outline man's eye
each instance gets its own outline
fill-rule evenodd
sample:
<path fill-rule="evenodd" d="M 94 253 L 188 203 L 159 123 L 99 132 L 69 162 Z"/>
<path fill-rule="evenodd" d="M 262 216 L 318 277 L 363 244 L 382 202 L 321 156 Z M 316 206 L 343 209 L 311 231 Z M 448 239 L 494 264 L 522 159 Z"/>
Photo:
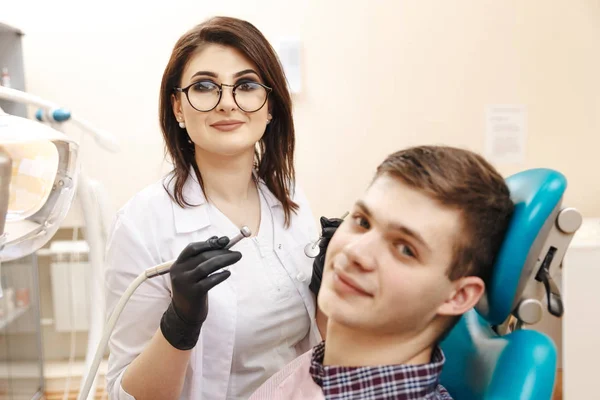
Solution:
<path fill-rule="evenodd" d="M 414 258 L 417 256 L 415 254 L 409 246 L 403 243 L 400 243 L 397 247 L 402 255 L 407 257 Z"/>
<path fill-rule="evenodd" d="M 366 219 L 360 216 L 355 216 L 354 219 L 355 224 L 359 226 L 364 229 L 369 229 L 370 227 L 370 225 Z"/>

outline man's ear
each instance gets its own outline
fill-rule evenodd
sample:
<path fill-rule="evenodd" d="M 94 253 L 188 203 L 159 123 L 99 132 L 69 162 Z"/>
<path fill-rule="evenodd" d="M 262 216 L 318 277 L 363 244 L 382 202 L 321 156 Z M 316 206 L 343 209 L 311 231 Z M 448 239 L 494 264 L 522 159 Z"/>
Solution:
<path fill-rule="evenodd" d="M 453 316 L 458 316 L 463 314 L 475 306 L 483 295 L 485 290 L 485 284 L 481 278 L 473 276 L 467 276 L 452 282 L 454 289 L 447 301 L 442 304 L 438 309 L 438 315 Z"/>

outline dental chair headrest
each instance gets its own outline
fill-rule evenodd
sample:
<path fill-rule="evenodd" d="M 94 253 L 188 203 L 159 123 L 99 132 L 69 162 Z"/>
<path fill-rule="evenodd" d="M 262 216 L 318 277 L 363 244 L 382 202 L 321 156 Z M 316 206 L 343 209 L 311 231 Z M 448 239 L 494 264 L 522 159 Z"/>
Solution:
<path fill-rule="evenodd" d="M 539 256 L 547 236 L 555 221 L 555 217 L 558 212 L 567 183 L 565 177 L 558 172 L 548 169 L 530 169 L 511 176 L 506 179 L 515 207 L 513 216 L 510 223 L 503 243 L 496 259 L 493 274 L 485 295 L 477 306 L 477 312 L 492 325 L 498 325 L 505 321 L 518 303 L 525 287 L 536 276 L 531 276 L 540 266 Z"/>

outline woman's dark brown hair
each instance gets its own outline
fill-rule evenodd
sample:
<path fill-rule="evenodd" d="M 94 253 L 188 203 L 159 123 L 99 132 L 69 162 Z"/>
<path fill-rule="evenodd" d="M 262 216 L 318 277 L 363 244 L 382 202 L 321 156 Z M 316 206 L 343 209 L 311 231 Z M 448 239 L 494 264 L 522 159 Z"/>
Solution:
<path fill-rule="evenodd" d="M 285 225 L 289 226 L 291 213 L 299 208 L 292 200 L 290 194 L 290 188 L 295 182 L 294 159 L 295 136 L 292 112 L 292 104 L 283 70 L 274 50 L 262 33 L 249 22 L 229 17 L 214 17 L 196 26 L 184 34 L 176 43 L 163 75 L 160 92 L 159 112 L 161 128 L 165 142 L 165 150 L 171 157 L 173 164 L 173 173 L 171 179 L 175 180 L 172 193 L 165 187 L 170 197 L 182 207 L 193 206 L 184 198 L 183 189 L 193 167 L 199 183 L 204 191 L 202 177 L 195 160 L 194 145 L 189 143 L 189 138 L 185 130 L 180 128 L 172 109 L 173 88 L 180 86 L 181 77 L 186 66 L 191 57 L 208 44 L 217 44 L 237 49 L 256 65 L 264 83 L 271 88 L 269 105 L 272 118 L 255 152 L 255 165 L 259 178 L 263 180 L 269 189 L 282 204 L 285 217 Z"/>

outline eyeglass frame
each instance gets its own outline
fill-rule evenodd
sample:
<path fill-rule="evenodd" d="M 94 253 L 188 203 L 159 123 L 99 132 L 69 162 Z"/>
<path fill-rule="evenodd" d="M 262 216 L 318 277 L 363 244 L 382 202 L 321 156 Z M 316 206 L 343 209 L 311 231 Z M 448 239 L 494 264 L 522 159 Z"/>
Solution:
<path fill-rule="evenodd" d="M 206 110 L 200 110 L 195 107 L 192 103 L 189 98 L 189 89 L 193 86 L 202 81 L 196 81 L 183 88 L 181 87 L 174 87 L 173 89 L 175 92 L 184 93 L 189 104 L 196 110 L 200 112 L 209 112 L 215 109 L 219 104 L 222 98 L 223 91 L 223 87 L 232 87 L 232 96 L 235 103 L 238 108 L 243 111 L 247 113 L 253 113 L 258 111 L 262 109 L 268 100 L 269 96 L 273 89 L 261 83 L 253 81 L 252 83 L 256 84 L 264 88 L 267 92 L 265 99 L 263 103 L 260 107 L 253 111 L 247 111 L 242 108 L 237 102 L 235 91 L 238 86 L 249 83 L 246 81 L 240 82 L 234 85 L 222 83 L 220 84 L 210 81 L 214 84 L 219 88 L 219 97 L 214 107 L 210 109 Z"/>

